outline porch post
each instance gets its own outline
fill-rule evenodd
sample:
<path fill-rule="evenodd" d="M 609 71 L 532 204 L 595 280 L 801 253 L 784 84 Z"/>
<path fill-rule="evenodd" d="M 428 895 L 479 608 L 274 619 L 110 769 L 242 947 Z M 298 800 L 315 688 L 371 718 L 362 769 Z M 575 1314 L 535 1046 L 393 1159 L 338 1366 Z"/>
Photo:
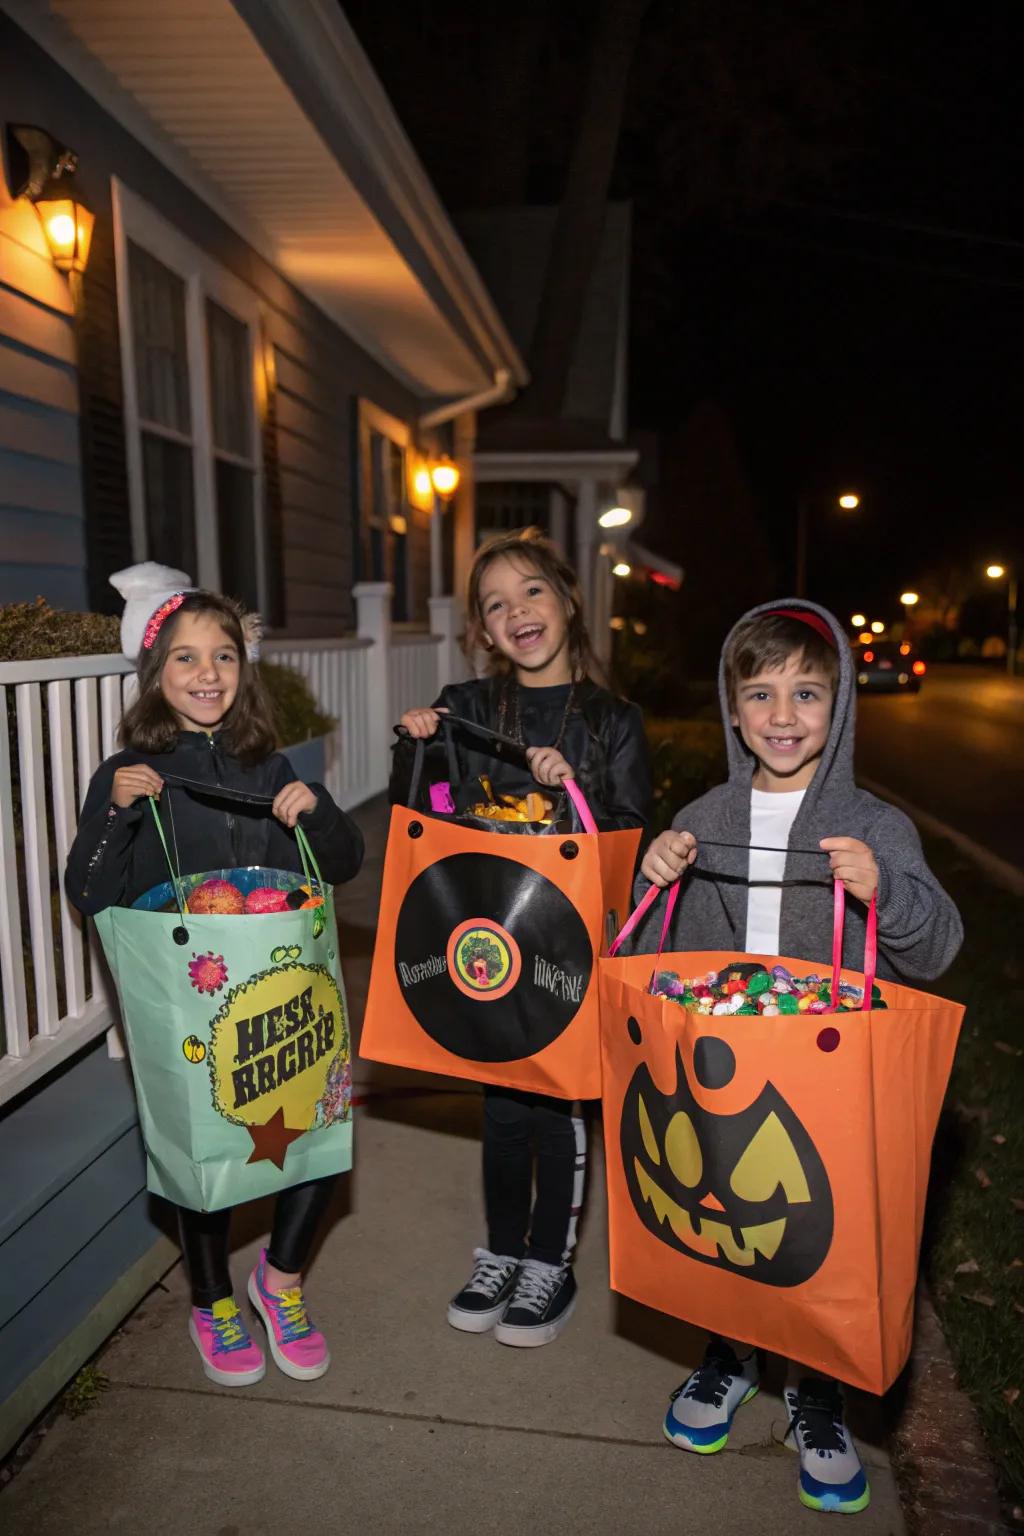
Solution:
<path fill-rule="evenodd" d="M 429 537 L 430 571 L 430 604 L 441 598 L 444 590 L 443 561 L 443 536 L 442 518 L 444 514 L 444 505 L 440 497 L 434 494 L 430 515 Z M 448 515 L 454 515 L 454 510 Z"/>
<path fill-rule="evenodd" d="M 596 550 L 597 520 L 597 486 L 593 477 L 580 478 L 577 488 L 576 523 L 576 568 L 584 601 L 585 615 L 589 626 L 593 626 L 596 618 L 593 607 L 595 594 L 594 565 Z"/>
<path fill-rule="evenodd" d="M 374 788 L 383 788 L 387 783 L 389 771 L 389 752 L 394 722 L 391 718 L 390 699 L 390 650 L 392 585 L 386 582 L 362 582 L 353 587 L 357 613 L 357 635 L 372 642 L 367 659 L 367 716 L 365 724 L 369 746 L 368 757 Z"/>
<path fill-rule="evenodd" d="M 549 491 L 549 531 L 552 541 L 557 545 L 564 555 L 568 556 L 568 511 L 565 493 L 560 486 L 552 486 Z"/>
<path fill-rule="evenodd" d="M 437 693 L 447 684 L 463 680 L 469 675 L 467 665 L 458 642 L 458 637 L 461 624 L 460 604 L 454 596 L 439 596 L 428 599 L 431 634 L 441 638 L 437 647 Z"/>

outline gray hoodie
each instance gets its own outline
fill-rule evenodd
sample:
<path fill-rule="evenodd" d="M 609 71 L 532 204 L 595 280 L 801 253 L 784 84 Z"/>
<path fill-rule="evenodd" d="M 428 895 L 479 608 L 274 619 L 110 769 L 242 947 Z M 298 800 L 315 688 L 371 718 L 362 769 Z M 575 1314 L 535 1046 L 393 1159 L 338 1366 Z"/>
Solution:
<path fill-rule="evenodd" d="M 816 849 L 821 838 L 851 835 L 870 846 L 878 864 L 878 975 L 896 981 L 937 978 L 950 964 L 961 946 L 964 931 L 957 909 L 927 867 L 916 829 L 906 815 L 855 785 L 853 769 L 855 706 L 854 666 L 846 636 L 831 612 L 803 600 L 787 598 L 756 607 L 743 617 L 784 609 L 806 609 L 825 619 L 836 637 L 839 674 L 828 741 L 792 826 L 783 884 L 779 954 L 827 964 L 831 957 L 833 885 L 825 855 L 796 851 Z M 679 811 L 672 829 L 691 831 L 698 843 L 698 859 L 684 876 L 667 947 L 674 950 L 745 950 L 752 781 L 756 761 L 731 723 L 723 667 L 719 666 L 719 693 L 727 744 L 729 779 Z M 842 963 L 852 969 L 862 969 L 867 909 L 862 902 L 848 898 Z M 649 952 L 658 948 L 662 903 L 658 902 L 633 940 L 631 952 Z M 638 901 L 649 885 L 641 875 L 634 890 Z M 710 846 L 712 840 L 740 845 L 736 847 Z"/>

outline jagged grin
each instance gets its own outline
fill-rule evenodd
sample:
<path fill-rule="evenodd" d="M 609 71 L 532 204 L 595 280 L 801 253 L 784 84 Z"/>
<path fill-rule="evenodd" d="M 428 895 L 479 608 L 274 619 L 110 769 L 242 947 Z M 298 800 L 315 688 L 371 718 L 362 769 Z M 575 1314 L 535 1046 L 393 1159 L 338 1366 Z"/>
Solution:
<path fill-rule="evenodd" d="M 741 1267 L 752 1267 L 759 1252 L 768 1260 L 775 1258 L 785 1234 L 786 1218 L 755 1225 L 735 1228 L 720 1220 L 701 1214 L 692 1215 L 666 1194 L 641 1164 L 639 1158 L 634 1157 L 634 1169 L 640 1194 L 652 1206 L 659 1223 L 668 1222 L 677 1239 L 690 1249 L 703 1257 L 714 1260 L 720 1254 L 728 1263 Z"/>

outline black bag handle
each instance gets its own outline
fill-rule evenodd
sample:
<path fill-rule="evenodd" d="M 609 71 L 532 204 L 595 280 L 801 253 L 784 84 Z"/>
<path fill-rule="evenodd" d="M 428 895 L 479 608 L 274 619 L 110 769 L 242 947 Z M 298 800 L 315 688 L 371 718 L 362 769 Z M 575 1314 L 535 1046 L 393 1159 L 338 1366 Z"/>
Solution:
<path fill-rule="evenodd" d="M 496 748 L 490 755 L 500 760 L 509 749 L 520 758 L 525 759 L 525 748 L 523 744 L 485 724 L 445 712 L 439 714 L 439 730 L 445 743 L 448 762 L 449 780 L 454 786 L 459 783 L 458 761 L 451 727 L 461 727 L 484 738 Z M 425 738 L 417 738 L 412 773 L 406 806 L 413 809 L 419 791 L 424 767 L 427 742 Z M 394 728 L 400 739 L 409 739 L 409 732 L 400 725 Z"/>

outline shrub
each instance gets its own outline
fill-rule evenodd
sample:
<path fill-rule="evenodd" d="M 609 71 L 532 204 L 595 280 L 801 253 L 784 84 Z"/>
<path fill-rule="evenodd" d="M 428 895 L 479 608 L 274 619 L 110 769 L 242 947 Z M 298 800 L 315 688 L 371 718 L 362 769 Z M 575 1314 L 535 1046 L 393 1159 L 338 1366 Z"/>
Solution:
<path fill-rule="evenodd" d="M 726 761 L 723 728 L 720 720 L 700 719 L 647 719 L 646 729 L 651 748 L 654 790 L 654 808 L 651 825 L 651 834 L 656 834 L 668 826 L 679 809 L 726 778 Z"/>

